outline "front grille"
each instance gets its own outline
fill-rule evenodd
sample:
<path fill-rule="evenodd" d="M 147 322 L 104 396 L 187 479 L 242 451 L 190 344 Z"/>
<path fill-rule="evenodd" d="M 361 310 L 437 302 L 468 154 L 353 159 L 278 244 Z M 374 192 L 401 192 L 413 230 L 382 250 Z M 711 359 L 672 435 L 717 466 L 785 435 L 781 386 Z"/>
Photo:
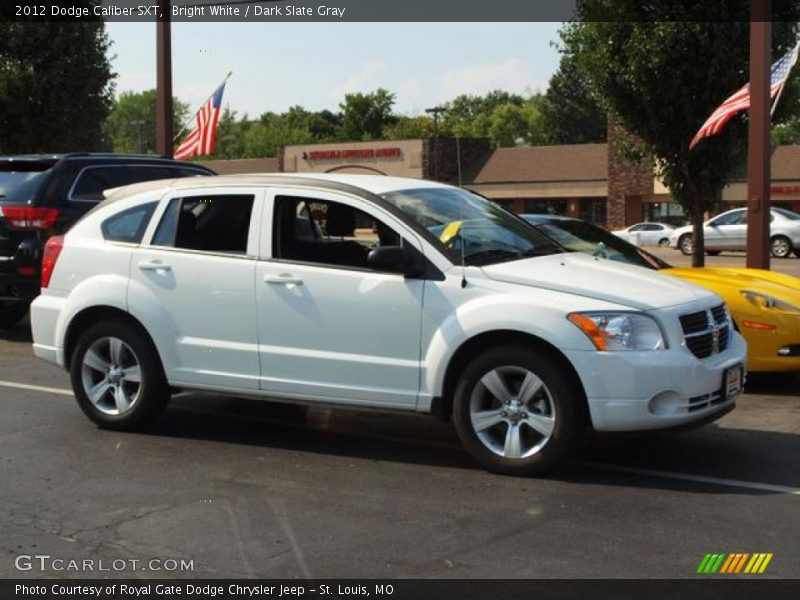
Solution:
<path fill-rule="evenodd" d="M 722 352 L 727 349 L 730 337 L 730 322 L 724 305 L 719 305 L 708 310 L 687 314 L 679 317 L 688 349 L 697 357 L 703 359 Z"/>

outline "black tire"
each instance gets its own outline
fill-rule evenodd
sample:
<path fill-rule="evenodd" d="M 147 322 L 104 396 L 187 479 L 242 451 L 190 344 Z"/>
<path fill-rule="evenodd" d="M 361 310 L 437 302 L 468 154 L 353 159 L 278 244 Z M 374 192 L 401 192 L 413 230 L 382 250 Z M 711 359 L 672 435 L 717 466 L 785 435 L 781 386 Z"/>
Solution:
<path fill-rule="evenodd" d="M 4 302 L 0 303 L 0 329 L 10 329 L 17 325 L 27 314 L 29 309 L 29 303 L 25 301 L 16 301 L 12 302 Z"/>
<path fill-rule="evenodd" d="M 693 249 L 692 234 L 683 234 L 678 241 L 678 247 L 682 254 L 688 256 L 692 255 Z"/>
<path fill-rule="evenodd" d="M 508 346 L 490 350 L 478 356 L 464 370 L 455 390 L 453 418 L 456 430 L 465 449 L 481 466 L 492 472 L 509 475 L 541 475 L 565 458 L 573 448 L 583 427 L 583 419 L 579 418 L 582 394 L 572 373 L 567 372 L 559 363 L 548 357 L 546 353 L 522 346 Z M 511 404 L 500 402 L 482 381 L 496 376 L 504 378 L 504 390 L 518 395 L 528 371 L 544 384 L 523 404 L 511 408 Z M 489 419 L 501 418 L 502 410 L 512 411 L 509 416 L 492 425 L 477 431 L 472 418 L 473 413 L 499 413 Z M 508 457 L 504 455 L 517 453 L 508 445 L 512 423 L 516 423 L 521 457 Z M 549 438 L 528 425 L 531 416 L 551 426 Z"/>
<path fill-rule="evenodd" d="M 79 336 L 70 360 L 70 372 L 73 391 L 80 407 L 89 419 L 101 427 L 114 430 L 133 431 L 145 428 L 159 417 L 170 399 L 170 390 L 157 354 L 151 343 L 139 329 L 123 321 L 103 321 L 89 327 Z M 102 393 L 99 402 L 91 401 L 86 389 L 97 389 L 90 385 L 111 381 L 114 374 L 119 373 L 119 369 L 114 369 L 103 378 L 103 372 L 94 361 L 92 366 L 85 365 L 84 360 L 91 348 L 94 359 L 108 360 L 109 366 L 124 367 L 120 380 L 116 385 L 109 383 L 110 388 Z M 108 342 L 108 353 L 104 352 L 105 340 L 119 340 L 121 344 L 115 361 L 111 352 L 111 341 Z M 120 388 L 129 401 L 129 407 L 121 410 L 116 390 Z M 138 364 L 139 370 L 139 381 L 137 385 L 131 368 Z M 130 373 L 127 383 L 124 374 L 126 370 Z"/>
<path fill-rule="evenodd" d="M 772 256 L 776 258 L 788 258 L 795 250 L 790 239 L 782 235 L 775 235 L 770 240 L 770 251 Z"/>
<path fill-rule="evenodd" d="M 663 238 L 659 240 L 658 245 L 659 246 L 664 247 L 669 246 L 669 239 L 667 238 Z"/>
<path fill-rule="evenodd" d="M 717 250 L 707 250 L 706 253 L 710 256 L 717 256 L 721 254 L 721 251 Z"/>

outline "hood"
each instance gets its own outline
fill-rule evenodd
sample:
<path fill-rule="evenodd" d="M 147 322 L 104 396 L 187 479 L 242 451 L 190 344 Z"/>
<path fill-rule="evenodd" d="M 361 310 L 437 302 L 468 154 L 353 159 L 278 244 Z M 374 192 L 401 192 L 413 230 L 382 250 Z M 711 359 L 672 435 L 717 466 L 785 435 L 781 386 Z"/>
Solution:
<path fill-rule="evenodd" d="M 800 306 L 800 279 L 789 275 L 760 269 L 742 268 L 672 268 L 661 270 L 662 273 L 675 276 L 704 286 L 708 286 L 716 290 L 732 289 L 732 291 L 749 290 L 760 292 Z"/>
<path fill-rule="evenodd" d="M 539 257 L 488 265 L 482 268 L 488 277 L 500 281 L 570 293 L 623 305 L 642 310 L 647 310 L 677 305 L 699 300 L 709 299 L 714 296 L 711 292 L 676 278 L 659 275 L 656 271 L 606 259 L 601 259 L 577 252 Z"/>

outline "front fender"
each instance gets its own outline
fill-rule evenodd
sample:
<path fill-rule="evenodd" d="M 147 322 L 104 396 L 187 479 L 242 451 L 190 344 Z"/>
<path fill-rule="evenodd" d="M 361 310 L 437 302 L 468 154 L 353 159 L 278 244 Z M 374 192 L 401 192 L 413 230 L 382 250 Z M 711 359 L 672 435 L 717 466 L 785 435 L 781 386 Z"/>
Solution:
<path fill-rule="evenodd" d="M 449 363 L 460 347 L 471 339 L 482 334 L 500 331 L 512 331 L 534 336 L 559 349 L 590 350 L 594 348 L 583 333 L 565 317 L 574 310 L 587 310 L 586 302 L 579 302 L 576 297 L 558 293 L 545 292 L 536 298 L 536 302 L 523 300 L 517 295 L 499 296 L 485 296 L 474 299 L 462 305 L 442 320 L 440 326 L 429 335 L 427 343 L 423 348 L 423 359 L 421 383 L 421 397 L 439 397 L 443 392 L 445 376 Z M 608 303 L 598 301 L 592 308 L 596 310 L 609 309 Z"/>

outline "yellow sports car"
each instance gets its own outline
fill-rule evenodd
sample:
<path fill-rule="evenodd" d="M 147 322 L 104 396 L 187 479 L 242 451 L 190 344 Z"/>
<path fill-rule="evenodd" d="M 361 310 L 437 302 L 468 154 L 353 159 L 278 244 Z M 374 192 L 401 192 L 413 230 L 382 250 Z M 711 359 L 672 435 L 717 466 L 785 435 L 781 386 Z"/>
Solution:
<path fill-rule="evenodd" d="M 681 278 L 713 291 L 721 296 L 727 304 L 735 326 L 748 342 L 748 371 L 800 371 L 800 279 L 787 275 L 764 270 L 744 268 L 676 268 L 601 228 L 580 220 L 549 215 L 522 215 L 526 220 L 568 249 L 659 270 L 665 274 Z"/>

